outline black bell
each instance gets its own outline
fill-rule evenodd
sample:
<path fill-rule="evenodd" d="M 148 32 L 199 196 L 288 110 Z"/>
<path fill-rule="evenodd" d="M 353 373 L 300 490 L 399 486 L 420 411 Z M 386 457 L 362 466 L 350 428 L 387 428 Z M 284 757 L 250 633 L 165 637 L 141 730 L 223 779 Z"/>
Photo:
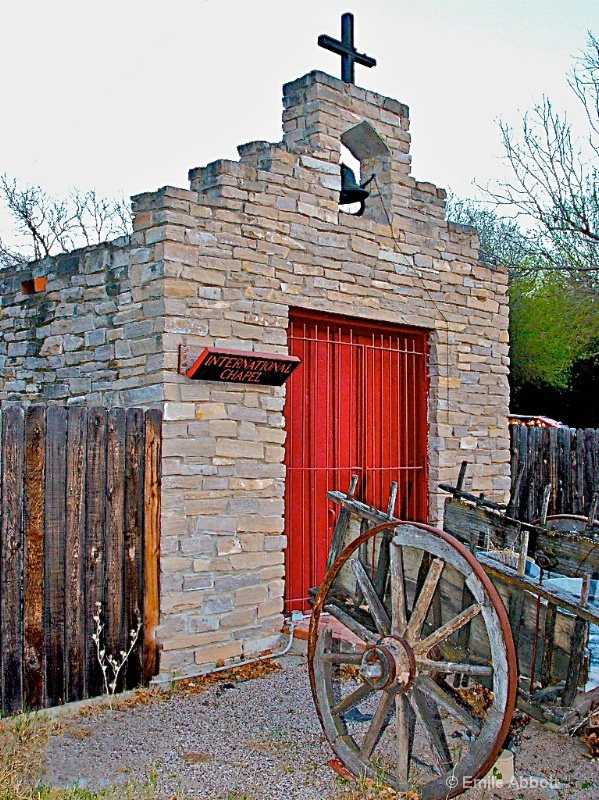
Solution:
<path fill-rule="evenodd" d="M 365 201 L 369 194 L 365 187 L 372 179 L 372 177 L 362 185 L 358 184 L 351 168 L 342 163 L 341 166 L 341 188 L 339 202 L 342 205 L 358 202 L 361 204 L 360 210 L 354 215 L 360 216 L 364 213 Z"/>

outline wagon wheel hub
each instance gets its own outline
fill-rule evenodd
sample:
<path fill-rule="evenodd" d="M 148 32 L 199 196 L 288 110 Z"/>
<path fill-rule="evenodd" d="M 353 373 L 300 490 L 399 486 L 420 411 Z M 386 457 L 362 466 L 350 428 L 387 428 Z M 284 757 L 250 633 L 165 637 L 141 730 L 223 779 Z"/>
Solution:
<path fill-rule="evenodd" d="M 402 693 L 407 691 L 411 686 L 416 676 L 416 662 L 414 652 L 406 640 L 398 636 L 385 636 L 374 645 L 366 649 L 359 667 L 359 672 L 365 683 L 376 690 L 385 690 L 395 693 Z"/>

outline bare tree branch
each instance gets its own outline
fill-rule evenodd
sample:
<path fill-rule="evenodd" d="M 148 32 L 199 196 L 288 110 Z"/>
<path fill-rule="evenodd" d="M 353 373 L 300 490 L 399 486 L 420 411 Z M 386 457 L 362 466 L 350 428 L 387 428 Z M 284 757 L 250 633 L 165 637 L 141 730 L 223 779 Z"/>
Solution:
<path fill-rule="evenodd" d="M 476 228 L 479 238 L 479 258 L 492 265 L 507 267 L 512 274 L 536 270 L 535 253 L 535 242 L 530 240 L 514 219 L 502 218 L 493 210 L 476 201 L 461 199 L 450 193 L 446 205 L 447 220 Z"/>
<path fill-rule="evenodd" d="M 498 206 L 506 207 L 515 218 L 523 219 L 535 227 L 536 235 L 535 249 L 545 268 L 597 272 L 599 267 L 599 43 L 589 32 L 586 50 L 576 61 L 569 83 L 585 110 L 590 125 L 584 140 L 574 137 L 568 117 L 556 112 L 548 97 L 523 116 L 521 128 L 518 132 L 502 121 L 500 127 L 505 157 L 510 167 L 511 178 L 485 191 Z"/>
<path fill-rule="evenodd" d="M 573 70 L 568 79 L 569 85 L 578 97 L 586 112 L 590 127 L 589 138 L 589 143 L 596 154 L 599 156 L 599 43 L 589 30 L 587 37 L 587 49 L 578 56 Z"/>
<path fill-rule="evenodd" d="M 68 252 L 78 247 L 93 245 L 129 233 L 131 229 L 131 211 L 124 199 L 109 199 L 100 197 L 94 190 L 84 191 L 73 189 L 66 198 L 59 199 L 50 197 L 40 187 L 30 186 L 21 187 L 15 179 L 11 179 L 5 174 L 0 177 L 0 195 L 14 224 L 16 234 L 23 238 L 25 243 L 23 248 L 7 247 L 0 238 L 0 266 L 15 266 L 62 252 Z"/>

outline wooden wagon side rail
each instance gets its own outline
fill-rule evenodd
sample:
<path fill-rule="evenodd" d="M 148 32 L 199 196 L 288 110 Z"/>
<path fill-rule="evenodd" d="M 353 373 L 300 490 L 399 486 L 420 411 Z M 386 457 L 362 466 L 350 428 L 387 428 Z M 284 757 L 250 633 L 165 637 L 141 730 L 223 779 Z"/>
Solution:
<path fill-rule="evenodd" d="M 571 594 L 562 591 L 555 587 L 548 588 L 526 576 L 519 576 L 517 571 L 481 553 L 477 553 L 477 559 L 484 567 L 488 574 L 501 580 L 516 589 L 529 592 L 538 597 L 545 599 L 551 604 L 571 613 L 587 622 L 599 625 L 599 610 L 596 611 L 575 601 Z"/>
<path fill-rule="evenodd" d="M 539 605 L 544 600 L 547 605 L 542 633 L 538 628 L 534 633 L 534 640 L 530 668 L 529 701 L 535 702 L 534 680 L 537 675 L 543 688 L 551 685 L 553 676 L 552 662 L 554 657 L 556 626 L 559 609 L 574 615 L 575 619 L 572 625 L 568 663 L 560 701 L 561 707 L 570 707 L 575 703 L 579 686 L 585 673 L 585 660 L 589 624 L 599 624 L 599 610 L 587 607 L 591 577 L 587 574 L 583 577 L 580 602 L 576 601 L 572 595 L 553 586 L 549 588 L 525 575 L 519 575 L 518 571 L 500 563 L 485 554 L 478 553 L 477 558 L 491 578 L 505 586 L 510 592 L 518 592 L 510 596 L 511 623 L 516 646 L 522 631 L 522 621 L 523 601 L 526 593 L 537 597 L 537 626 L 540 618 Z M 526 709 L 536 717 L 535 708 L 531 706 Z M 520 602 L 511 602 L 515 599 Z"/>
<path fill-rule="evenodd" d="M 529 554 L 533 555 L 545 554 L 552 562 L 552 571 L 571 577 L 581 577 L 585 574 L 599 574 L 599 540 L 591 535 L 577 531 L 554 530 L 508 517 L 496 510 L 480 506 L 463 499 L 451 497 L 446 499 L 443 528 L 464 543 L 470 545 L 474 539 L 476 547 L 488 549 L 487 545 L 490 539 L 494 547 L 519 548 L 521 536 L 527 532 L 529 539 Z"/>
<path fill-rule="evenodd" d="M 364 519 L 375 524 L 381 524 L 387 521 L 391 523 L 396 523 L 400 521 L 399 519 L 375 508 L 354 499 L 350 496 L 342 492 L 334 491 L 328 491 L 327 498 L 346 509 L 353 515 Z M 345 516 L 341 525 L 345 526 L 346 522 Z"/>

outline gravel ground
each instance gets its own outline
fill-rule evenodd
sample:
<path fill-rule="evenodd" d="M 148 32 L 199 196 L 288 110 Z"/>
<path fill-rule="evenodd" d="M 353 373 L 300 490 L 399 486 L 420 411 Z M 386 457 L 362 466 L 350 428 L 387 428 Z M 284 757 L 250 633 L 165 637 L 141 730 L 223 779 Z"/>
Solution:
<path fill-rule="evenodd" d="M 318 800 L 349 797 L 350 788 L 343 786 L 327 764 L 332 754 L 322 734 L 310 694 L 305 657 L 299 655 L 282 658 L 283 669 L 258 679 L 208 687 L 200 692 L 177 692 L 157 702 L 141 703 L 125 710 L 103 710 L 88 718 L 80 716 L 62 718 L 61 732 L 51 737 L 48 747 L 44 781 L 54 786 L 79 785 L 96 791 L 134 778 L 142 783 L 153 773 L 159 796 L 210 799 L 227 798 L 233 793 L 246 794 L 248 800 Z M 599 763 L 586 757 L 582 742 L 552 733 L 532 722 L 527 726 L 516 760 L 516 779 L 520 781 L 520 789 L 478 787 L 463 794 L 464 800 L 499 798 L 594 800 L 599 797 Z M 531 777 L 559 780 L 560 788 L 532 785 Z"/>

